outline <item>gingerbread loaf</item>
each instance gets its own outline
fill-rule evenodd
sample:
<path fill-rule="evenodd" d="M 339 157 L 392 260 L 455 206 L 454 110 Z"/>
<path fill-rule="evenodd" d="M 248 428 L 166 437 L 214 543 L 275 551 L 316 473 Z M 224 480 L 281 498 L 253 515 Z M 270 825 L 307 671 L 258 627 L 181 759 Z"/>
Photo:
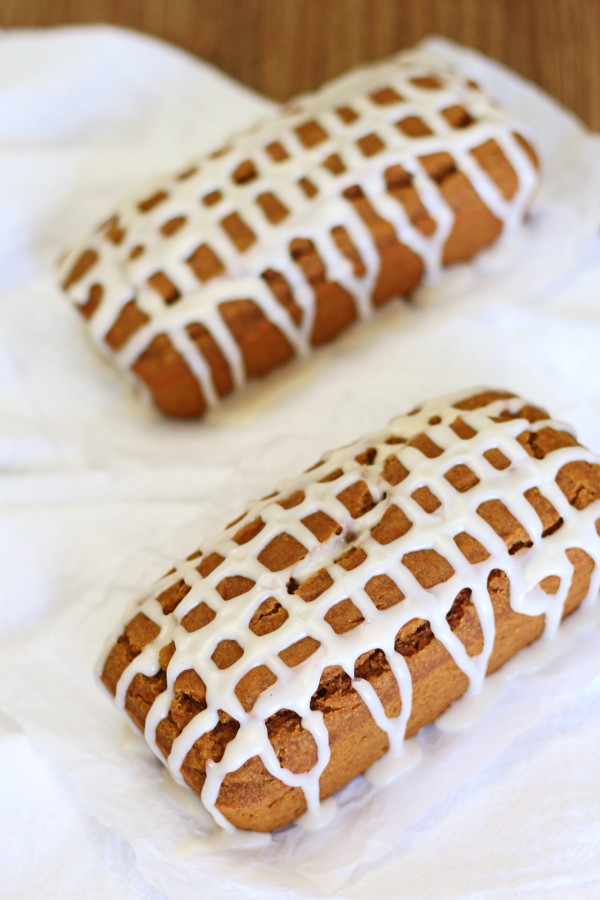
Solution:
<path fill-rule="evenodd" d="M 538 179 L 536 154 L 521 128 L 471 81 L 425 54 L 412 52 L 354 72 L 299 100 L 207 157 L 196 160 L 172 177 L 161 179 L 123 204 L 96 232 L 68 253 L 61 266 L 61 285 L 85 320 L 95 345 L 148 392 L 164 414 L 181 417 L 197 417 L 250 380 L 256 379 L 328 342 L 393 298 L 408 297 L 424 279 L 434 279 L 441 267 L 469 259 L 519 224 L 529 207 Z"/>
<path fill-rule="evenodd" d="M 321 800 L 388 753 L 389 760 L 401 754 L 404 739 L 432 721 L 468 689 L 477 691 L 486 676 L 544 633 L 553 636 L 563 616 L 597 595 L 600 579 L 600 464 L 564 424 L 551 420 L 544 411 L 507 392 L 478 389 L 430 401 L 378 432 L 325 456 L 308 472 L 279 486 L 157 583 L 120 626 L 101 663 L 101 679 L 178 781 L 194 789 L 220 825 L 260 831 L 274 830 L 308 811 L 318 818 Z"/>

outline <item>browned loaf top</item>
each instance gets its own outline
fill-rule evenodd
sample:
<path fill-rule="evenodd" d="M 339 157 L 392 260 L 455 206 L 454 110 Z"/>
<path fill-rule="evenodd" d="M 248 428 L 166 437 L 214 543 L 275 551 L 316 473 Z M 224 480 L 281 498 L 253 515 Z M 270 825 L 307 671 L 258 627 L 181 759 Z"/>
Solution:
<path fill-rule="evenodd" d="M 157 752 L 203 799 L 219 820 L 245 829 L 272 830 L 285 824 L 353 778 L 385 753 L 399 753 L 402 740 L 433 720 L 468 689 L 558 622 L 598 589 L 600 465 L 561 424 L 549 419 L 544 411 L 506 392 L 481 389 L 431 401 L 383 431 L 327 456 L 300 478 L 287 482 L 173 570 L 141 602 L 106 655 L 101 678 L 142 731 L 149 720 Z M 256 744 L 256 729 L 265 734 L 261 752 L 244 750 Z M 209 767 L 214 784 L 206 788 L 208 761 L 222 765 Z"/>
<path fill-rule="evenodd" d="M 393 298 L 409 296 L 426 276 L 434 279 L 441 267 L 469 259 L 519 224 L 528 209 L 537 181 L 537 157 L 521 129 L 468 79 L 425 55 L 412 53 L 361 69 L 298 101 L 212 154 L 157 182 L 120 207 L 100 228 L 69 253 L 61 266 L 62 285 L 83 317 L 97 346 L 124 371 L 143 384 L 163 413 L 194 418 L 245 384 L 331 340 Z"/>

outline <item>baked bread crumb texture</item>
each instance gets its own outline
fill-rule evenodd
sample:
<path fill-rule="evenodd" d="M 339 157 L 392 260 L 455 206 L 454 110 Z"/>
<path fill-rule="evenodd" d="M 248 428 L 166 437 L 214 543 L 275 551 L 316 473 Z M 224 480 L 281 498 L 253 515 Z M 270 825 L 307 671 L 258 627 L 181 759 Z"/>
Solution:
<path fill-rule="evenodd" d="M 434 719 L 469 688 L 477 690 L 485 676 L 543 634 L 554 636 L 563 617 L 599 593 L 600 464 L 564 424 L 551 420 L 545 411 L 506 391 L 478 389 L 430 400 L 381 431 L 326 455 L 305 473 L 282 484 L 168 573 L 136 606 L 109 644 L 101 666 L 101 679 L 175 777 L 198 793 L 220 826 L 265 831 L 276 829 L 307 811 L 316 819 L 323 799 L 383 756 L 401 757 L 403 740 Z"/>

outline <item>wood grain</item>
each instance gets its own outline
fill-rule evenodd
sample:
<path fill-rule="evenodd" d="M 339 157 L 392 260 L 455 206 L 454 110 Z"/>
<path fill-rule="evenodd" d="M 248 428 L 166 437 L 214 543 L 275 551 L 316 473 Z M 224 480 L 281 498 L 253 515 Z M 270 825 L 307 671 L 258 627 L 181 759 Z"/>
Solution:
<path fill-rule="evenodd" d="M 578 114 L 590 126 L 600 130 L 600 0 L 168 0 L 4 0 L 0 6 L 0 26 L 5 28 L 105 22 L 132 28 L 160 37 L 208 60 L 246 84 L 271 97 L 283 100 L 300 91 L 314 88 L 327 79 L 360 62 L 381 58 L 396 50 L 410 46 L 426 34 L 437 33 L 476 48 L 501 61 L 538 84 Z"/>

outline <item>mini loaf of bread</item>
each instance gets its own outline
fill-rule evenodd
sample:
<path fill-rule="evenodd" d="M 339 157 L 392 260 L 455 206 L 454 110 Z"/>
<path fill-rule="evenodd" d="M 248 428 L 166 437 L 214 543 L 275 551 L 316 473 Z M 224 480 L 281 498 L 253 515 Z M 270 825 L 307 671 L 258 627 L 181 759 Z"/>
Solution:
<path fill-rule="evenodd" d="M 328 455 L 302 476 L 285 482 L 164 577 L 119 628 L 101 663 L 101 679 L 178 781 L 194 789 L 220 825 L 262 831 L 274 830 L 296 818 L 307 808 L 316 817 L 323 799 L 386 754 L 400 756 L 404 739 L 432 721 L 469 688 L 476 691 L 486 676 L 543 633 L 553 636 L 563 616 L 597 595 L 600 577 L 600 465 L 563 424 L 550 420 L 544 411 L 507 392 L 479 389 L 431 401 L 377 433 Z"/>
<path fill-rule="evenodd" d="M 518 126 L 471 82 L 420 52 L 352 72 L 235 138 L 220 150 L 157 182 L 126 203 L 93 234 L 68 254 L 61 267 L 62 286 L 87 323 L 94 343 L 122 369 L 146 387 L 160 410 L 173 416 L 197 417 L 237 388 L 331 340 L 393 298 L 409 296 L 425 277 L 434 278 L 442 266 L 467 260 L 520 223 L 529 205 L 538 180 L 536 154 Z"/>

